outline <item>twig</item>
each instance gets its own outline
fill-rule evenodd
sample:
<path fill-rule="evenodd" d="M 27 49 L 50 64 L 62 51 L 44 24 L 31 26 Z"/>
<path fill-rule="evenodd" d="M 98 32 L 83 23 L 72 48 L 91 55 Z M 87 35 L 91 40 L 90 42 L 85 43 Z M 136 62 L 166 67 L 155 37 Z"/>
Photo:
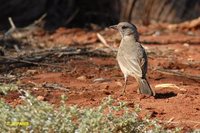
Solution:
<path fill-rule="evenodd" d="M 42 21 L 46 16 L 47 14 L 46 13 L 42 15 L 38 20 L 34 21 L 35 22 L 31 25 L 36 25 L 42 22 Z"/>
<path fill-rule="evenodd" d="M 200 80 L 200 76 L 187 74 L 185 73 L 183 73 L 179 71 L 170 70 L 166 69 L 156 69 L 156 71 L 157 71 L 164 74 L 173 75 L 181 77 L 183 77 L 194 80 Z"/>
<path fill-rule="evenodd" d="M 105 51 L 90 49 L 92 48 L 80 48 L 72 47 L 68 47 L 64 49 L 63 48 L 57 49 L 56 48 L 52 49 L 43 50 L 38 52 L 33 52 L 27 55 L 20 56 L 16 57 L 0 57 L 0 64 L 10 64 L 14 63 L 12 64 L 19 62 L 19 60 L 32 61 L 39 61 L 43 58 L 46 58 L 48 56 L 55 55 L 59 57 L 64 56 L 62 55 L 72 56 L 79 55 L 96 56 L 111 56 L 111 54 L 105 52 Z M 15 62 L 9 62 L 9 59 L 15 59 Z M 6 59 L 7 60 L 2 60 L 2 59 Z"/>
<path fill-rule="evenodd" d="M 76 48 L 68 47 L 65 49 L 55 49 L 55 48 L 51 50 L 39 52 L 31 53 L 28 55 L 13 57 L 0 56 L 0 64 L 2 64 L 2 66 L 6 66 L 7 70 L 9 65 L 13 66 L 12 67 L 12 68 L 19 67 L 23 67 L 24 65 L 31 64 L 41 66 L 45 66 L 61 68 L 66 68 L 66 67 L 58 65 L 49 64 L 45 63 L 38 63 L 46 59 L 46 57 L 53 56 L 57 56 L 58 59 L 61 53 L 61 56 L 65 55 L 70 56 L 84 55 L 89 56 L 109 56 L 111 55 L 104 52 L 105 51 L 96 50 L 88 48 Z M 5 67 L 0 68 L 3 69 L 1 68 L 5 69 Z"/>
<path fill-rule="evenodd" d="M 103 44 L 110 49 L 115 52 L 117 52 L 117 49 L 112 47 L 109 45 L 108 44 L 104 38 L 101 34 L 97 33 L 97 36 L 98 38 L 102 43 Z"/>
<path fill-rule="evenodd" d="M 9 80 L 9 81 L 17 79 L 16 77 L 10 77 L 2 76 L 1 74 L 0 79 L 1 80 Z"/>
<path fill-rule="evenodd" d="M 68 25 L 75 17 L 78 13 L 79 11 L 79 9 L 76 9 L 74 13 L 65 21 L 64 25 Z"/>
<path fill-rule="evenodd" d="M 181 43 L 179 44 L 189 43 L 191 45 L 197 45 L 200 43 L 197 41 L 188 40 L 184 41 L 175 41 L 177 40 L 171 41 L 156 41 L 142 40 L 143 41 L 139 41 L 143 44 L 164 44 L 162 45 L 166 44 L 164 45 L 172 44 L 176 44 Z"/>
<path fill-rule="evenodd" d="M 17 50 L 15 51 L 19 53 L 21 51 L 18 46 L 19 45 L 14 45 L 14 49 Z"/>
<path fill-rule="evenodd" d="M 16 29 L 16 27 L 11 17 L 8 18 L 8 19 L 11 26 L 11 29 Z"/>
<path fill-rule="evenodd" d="M 9 36 L 10 34 L 16 30 L 16 27 L 11 17 L 8 18 L 8 19 L 11 26 L 11 28 L 5 33 L 5 37 Z"/>
<path fill-rule="evenodd" d="M 25 31 L 26 30 L 29 32 L 34 29 L 37 24 L 39 28 L 39 25 L 46 16 L 48 14 L 44 13 L 46 14 L 43 14 L 40 18 L 36 20 L 31 24 L 23 28 L 20 29 Z"/>
<path fill-rule="evenodd" d="M 173 118 L 171 121 L 171 119 L 167 121 L 165 121 L 159 120 L 160 123 L 175 124 L 185 123 L 189 124 L 187 123 L 197 124 L 195 126 L 199 125 L 200 123 L 200 121 L 187 120 L 183 121 L 173 121 Z"/>
<path fill-rule="evenodd" d="M 186 121 L 169 121 L 171 122 L 167 121 L 161 121 L 161 122 L 174 123 L 189 123 L 200 124 L 200 120 L 199 122 L 197 121 L 188 120 Z"/>
<path fill-rule="evenodd" d="M 108 82 L 112 80 L 111 79 L 101 78 L 96 78 L 98 79 L 94 79 L 93 82 L 98 83 Z"/>
<path fill-rule="evenodd" d="M 167 122 L 168 123 L 172 122 L 174 119 L 174 117 L 170 118 Z"/>
<path fill-rule="evenodd" d="M 8 37 L 12 39 L 19 39 L 25 36 L 26 36 L 27 38 L 28 34 L 32 33 L 33 29 L 34 31 L 35 26 L 39 24 L 46 16 L 46 14 L 43 14 L 39 19 L 35 21 L 31 24 L 26 27 L 22 28 L 17 28 L 14 23 L 11 17 L 8 18 L 9 22 L 11 26 L 11 27 L 4 35 L 4 40 L 7 36 Z"/>
<path fill-rule="evenodd" d="M 172 24 L 168 25 L 168 27 L 167 28 L 171 30 L 184 29 L 189 29 L 198 28 L 196 27 L 200 26 L 200 17 L 197 18 L 192 20 L 191 20 L 183 22 L 179 24 Z"/>
<path fill-rule="evenodd" d="M 40 84 L 41 83 L 37 83 L 32 81 L 28 81 L 28 83 L 38 88 L 44 88 L 55 89 L 65 91 L 69 91 L 68 88 L 69 87 L 65 87 L 61 84 L 50 83 L 44 82 Z"/>
<path fill-rule="evenodd" d="M 155 85 L 155 89 L 158 90 L 164 88 L 174 88 L 180 90 L 181 90 L 177 85 L 168 83 L 164 83 L 166 84 L 159 84 Z"/>
<path fill-rule="evenodd" d="M 45 63 L 41 63 L 33 62 L 25 60 L 17 59 L 5 57 L 0 57 L 1 58 L 3 58 L 9 60 L 23 63 L 36 65 L 41 66 L 47 66 L 61 68 L 66 68 L 64 66 L 56 65 L 49 64 Z"/>

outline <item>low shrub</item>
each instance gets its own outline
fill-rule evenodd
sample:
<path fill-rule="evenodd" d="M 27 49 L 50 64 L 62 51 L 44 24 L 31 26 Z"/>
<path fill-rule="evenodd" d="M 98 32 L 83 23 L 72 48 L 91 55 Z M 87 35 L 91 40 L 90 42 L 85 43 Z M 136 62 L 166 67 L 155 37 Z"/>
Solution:
<path fill-rule="evenodd" d="M 38 100 L 29 94 L 30 93 L 25 92 L 24 96 L 20 96 L 24 101 L 22 105 L 17 105 L 15 108 L 7 104 L 2 100 L 0 100 L 0 132 L 35 132 L 52 133 L 56 132 L 79 133 L 112 133 L 110 132 L 119 133 L 131 133 L 129 132 L 138 133 L 144 132 L 149 133 L 157 133 L 179 132 L 179 129 L 169 130 L 166 129 L 162 126 L 155 120 L 151 120 L 147 118 L 142 119 L 138 117 L 138 113 L 140 109 L 137 105 L 134 110 L 131 111 L 126 105 L 123 101 L 118 103 L 110 97 L 104 99 L 101 105 L 97 107 L 90 108 L 86 108 L 74 106 L 70 106 L 66 105 L 66 97 L 64 96 L 61 97 L 61 105 L 57 108 L 50 104 L 46 102 Z"/>

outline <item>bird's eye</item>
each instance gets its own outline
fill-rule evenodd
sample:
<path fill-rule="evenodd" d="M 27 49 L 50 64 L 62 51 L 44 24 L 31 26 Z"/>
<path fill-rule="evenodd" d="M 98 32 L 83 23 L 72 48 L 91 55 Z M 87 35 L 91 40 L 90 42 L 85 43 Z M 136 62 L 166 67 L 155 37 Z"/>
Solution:
<path fill-rule="evenodd" d="M 129 28 L 126 26 L 122 26 L 122 30 L 123 29 Z"/>

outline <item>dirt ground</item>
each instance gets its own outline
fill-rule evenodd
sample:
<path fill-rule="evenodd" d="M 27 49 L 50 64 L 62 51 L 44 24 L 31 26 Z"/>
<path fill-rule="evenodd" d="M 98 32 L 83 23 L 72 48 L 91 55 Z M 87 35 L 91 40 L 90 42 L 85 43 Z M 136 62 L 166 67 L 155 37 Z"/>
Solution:
<path fill-rule="evenodd" d="M 175 126 L 182 127 L 186 130 L 200 128 L 200 36 L 200 32 L 196 30 L 186 31 L 178 31 L 160 30 L 160 27 L 138 27 L 142 37 L 140 39 L 148 53 L 148 77 L 150 84 L 156 93 L 156 97 L 149 97 L 141 95 L 137 93 L 137 84 L 134 78 L 130 77 L 128 79 L 128 83 L 125 96 L 120 96 L 120 95 L 124 81 L 123 76 L 119 68 L 114 55 L 112 56 L 76 56 L 56 56 L 42 62 L 43 63 L 57 65 L 61 68 L 49 65 L 22 67 L 10 70 L 9 75 L 13 75 L 17 77 L 17 82 L 23 86 L 26 86 L 29 91 L 40 100 L 47 101 L 55 105 L 60 105 L 60 95 L 65 94 L 68 98 L 66 104 L 73 105 L 77 105 L 83 107 L 91 107 L 99 105 L 105 97 L 111 96 L 118 101 L 126 101 L 129 108 L 134 108 L 134 105 L 139 104 L 142 110 L 141 115 L 143 116 L 147 114 L 152 118 L 156 118 L 162 121 L 163 123 L 168 122 Z M 105 47 L 99 40 L 95 33 L 100 33 L 105 39 L 109 45 L 115 48 L 119 45 L 120 37 L 118 33 L 112 30 L 108 29 L 92 31 L 83 29 L 74 28 L 74 29 L 61 28 L 50 34 L 43 33 L 34 35 L 44 43 L 40 44 L 42 49 L 56 47 L 64 47 L 68 46 L 79 47 L 89 47 L 95 49 L 106 49 L 107 52 L 111 49 Z M 0 95 L 5 101 L 14 106 L 15 106 L 21 103 L 20 95 L 16 90 L 5 95 Z M 39 47 L 24 46 L 25 49 L 30 51 Z M 170 86 L 159 88 L 155 86 L 163 84 L 172 84 Z M 8 50 L 7 54 L 12 53 Z M 8 74 L 6 71 L 4 75 Z"/>

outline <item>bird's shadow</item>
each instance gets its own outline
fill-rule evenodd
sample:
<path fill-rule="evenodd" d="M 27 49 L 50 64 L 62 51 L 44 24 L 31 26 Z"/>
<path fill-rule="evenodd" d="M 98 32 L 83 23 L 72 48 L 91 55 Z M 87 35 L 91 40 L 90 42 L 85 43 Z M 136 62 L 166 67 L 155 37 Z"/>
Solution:
<path fill-rule="evenodd" d="M 156 99 L 165 99 L 177 96 L 177 94 L 173 92 L 168 92 L 164 93 L 156 93 L 155 98 Z"/>

